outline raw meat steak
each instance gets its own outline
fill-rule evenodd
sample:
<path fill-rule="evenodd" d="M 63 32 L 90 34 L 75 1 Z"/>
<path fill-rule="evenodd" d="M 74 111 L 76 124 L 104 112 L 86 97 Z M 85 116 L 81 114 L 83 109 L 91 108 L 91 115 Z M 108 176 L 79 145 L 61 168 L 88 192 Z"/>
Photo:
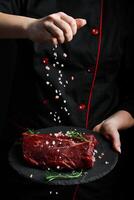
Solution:
<path fill-rule="evenodd" d="M 81 141 L 80 139 L 76 138 L 72 138 L 65 134 L 61 132 L 53 134 L 31 134 L 27 132 L 23 134 L 23 155 L 25 160 L 32 166 L 37 166 L 41 168 L 48 169 L 46 168 L 63 169 L 84 169 L 93 167 L 95 160 L 93 153 L 93 152 L 95 148 L 98 143 L 94 135 L 84 134 L 81 136 L 85 138 L 85 141 Z"/>

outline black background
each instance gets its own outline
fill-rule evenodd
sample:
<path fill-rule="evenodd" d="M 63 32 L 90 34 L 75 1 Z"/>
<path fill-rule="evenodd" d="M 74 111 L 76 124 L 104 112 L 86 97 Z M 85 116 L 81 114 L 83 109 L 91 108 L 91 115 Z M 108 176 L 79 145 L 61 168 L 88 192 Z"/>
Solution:
<path fill-rule="evenodd" d="M 18 179 L 17 175 L 13 172 L 8 165 L 7 157 L 8 151 L 15 137 L 12 132 L 9 125 L 8 120 L 8 116 L 10 115 L 10 111 L 14 109 L 12 106 L 14 91 L 20 91 L 19 83 L 17 85 L 17 77 L 21 77 L 19 79 L 20 83 L 25 76 L 26 83 L 21 87 L 24 87 L 29 83 L 30 71 L 27 70 L 27 74 L 24 74 L 25 68 L 28 64 L 30 62 L 29 57 L 26 56 L 29 54 L 29 48 L 31 48 L 31 43 L 28 41 L 23 41 L 23 48 L 18 47 L 17 42 L 10 40 L 0 40 L 0 158 L 1 162 L 0 167 L 0 178 L 2 186 L 1 196 L 3 193 L 5 199 L 8 195 L 12 196 L 16 199 L 21 200 L 21 197 L 16 195 L 21 191 L 22 184 L 25 188 L 24 193 L 30 194 L 30 191 L 34 192 L 34 188 L 41 189 L 41 187 L 35 185 L 31 189 L 26 181 L 22 180 L 20 187 L 17 187 Z M 133 154 L 134 138 L 134 129 L 133 128 L 121 132 L 122 148 L 122 153 L 120 157 L 120 160 L 117 166 L 115 173 L 111 173 L 107 178 L 107 179 L 111 180 L 111 177 L 117 175 L 117 181 L 114 189 L 116 188 L 115 192 L 119 191 L 120 198 L 125 200 L 130 198 L 130 196 L 133 196 L 133 163 L 134 158 Z M 21 51 L 24 50 L 25 60 L 17 60 L 19 51 Z M 22 97 L 31 98 L 29 91 L 30 87 L 25 90 L 25 95 Z M 16 69 L 16 65 L 19 61 L 21 66 L 25 67 L 23 69 L 19 68 Z M 114 199 L 118 199 L 115 194 L 114 197 L 110 197 L 106 200 Z M 70 188 L 70 193 L 72 194 L 75 188 Z M 55 198 L 55 196 L 47 199 L 59 199 L 59 196 Z M 64 199 L 71 199 L 71 197 L 64 196 Z M 28 187 L 24 186 L 22 183 L 27 183 Z M 83 199 L 81 193 L 80 194 L 79 199 Z M 133 24 L 132 22 L 132 31 L 134 31 Z M 52 191 L 56 191 L 56 186 Z M 40 200 L 40 198 L 35 198 L 36 200 Z M 11 183 L 14 179 L 14 184 Z M 63 187 L 63 192 L 66 190 Z M 102 183 L 105 185 L 105 181 Z M 111 192 L 114 190 L 111 188 Z M 26 107 L 23 108 L 26 109 Z"/>

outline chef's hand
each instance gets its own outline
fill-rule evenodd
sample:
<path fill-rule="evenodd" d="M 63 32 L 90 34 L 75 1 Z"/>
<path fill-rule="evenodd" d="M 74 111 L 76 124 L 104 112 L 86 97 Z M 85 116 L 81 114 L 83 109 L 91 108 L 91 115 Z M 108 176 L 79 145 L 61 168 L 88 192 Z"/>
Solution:
<path fill-rule="evenodd" d="M 120 136 L 117 128 L 113 121 L 110 119 L 106 119 L 106 120 L 102 122 L 96 126 L 95 126 L 93 130 L 99 133 L 102 133 L 106 138 L 112 142 L 113 146 L 114 149 L 120 153 L 121 153 L 121 147 Z"/>
<path fill-rule="evenodd" d="M 72 17 L 62 12 L 57 12 L 59 13 L 55 13 L 41 19 L 32 20 L 30 21 L 29 19 L 29 23 L 27 27 L 28 34 L 28 38 L 35 42 L 42 43 L 46 42 L 50 42 L 54 44 L 55 45 L 62 43 L 71 41 L 76 33 L 77 33 L 77 30 L 84 26 L 86 24 L 86 20 L 84 19 L 75 19 Z"/>
<path fill-rule="evenodd" d="M 113 146 L 113 147 L 117 152 L 121 153 L 121 144 L 119 130 L 126 129 L 131 127 L 134 126 L 134 119 L 131 115 L 131 114 L 126 111 L 122 110 L 121 110 L 111 116 L 99 124 L 94 127 L 93 130 L 99 133 L 102 133 L 106 138 L 112 142 Z"/>

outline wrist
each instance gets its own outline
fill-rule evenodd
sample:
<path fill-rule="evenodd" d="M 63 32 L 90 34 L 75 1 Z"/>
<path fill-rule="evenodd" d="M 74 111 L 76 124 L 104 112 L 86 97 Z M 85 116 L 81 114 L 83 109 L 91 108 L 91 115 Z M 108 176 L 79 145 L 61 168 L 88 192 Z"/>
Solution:
<path fill-rule="evenodd" d="M 103 126 L 109 127 L 113 127 L 118 130 L 120 129 L 120 125 L 118 121 L 112 116 L 103 121 Z"/>
<path fill-rule="evenodd" d="M 25 39 L 26 38 L 27 39 L 31 39 L 30 35 L 31 31 L 30 30 L 33 24 L 33 23 L 37 21 L 37 19 L 25 17 L 25 19 L 23 23 L 22 22 L 22 27 Z"/>
<path fill-rule="evenodd" d="M 27 38 L 28 40 L 29 36 L 28 31 L 28 27 L 29 27 L 31 23 L 33 23 L 36 19 L 31 18 L 22 16 L 6 14 L 4 13 L 0 13 L 0 38 L 5 39 L 3 38 L 18 39 L 25 38 L 25 39 Z"/>
<path fill-rule="evenodd" d="M 117 112 L 105 120 L 104 120 L 103 124 L 104 123 L 109 126 L 110 125 L 112 125 L 118 129 L 116 130 L 120 130 L 129 128 L 133 126 L 134 126 L 134 119 L 127 111 L 121 110 Z"/>

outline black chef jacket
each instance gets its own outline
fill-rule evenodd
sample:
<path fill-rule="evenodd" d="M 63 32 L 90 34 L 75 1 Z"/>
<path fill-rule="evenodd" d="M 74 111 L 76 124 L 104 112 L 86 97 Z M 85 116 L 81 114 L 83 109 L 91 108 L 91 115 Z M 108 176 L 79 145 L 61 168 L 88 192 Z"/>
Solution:
<path fill-rule="evenodd" d="M 10 51 L 15 45 L 15 53 L 14 58 L 15 62 L 12 62 L 10 66 L 15 67 L 15 71 L 12 95 L 10 102 L 10 112 L 11 122 L 18 126 L 21 130 L 26 127 L 41 128 L 50 126 L 65 125 L 91 128 L 120 109 L 128 111 L 134 117 L 133 78 L 133 45 L 131 5 L 129 7 L 127 3 L 122 1 L 102 0 L 81 0 L 77 1 L 67 0 L 38 0 L 0 0 L 0 11 L 11 14 L 28 16 L 29 17 L 40 18 L 59 11 L 65 12 L 75 18 L 83 18 L 87 20 L 87 25 L 80 30 L 72 41 L 59 46 L 32 44 L 26 40 L 15 40 L 7 50 L 7 57 Z M 94 182 L 92 185 L 83 187 L 83 192 L 79 199 L 101 199 L 100 193 L 94 187 Z M 105 194 L 107 199 L 113 198 L 109 196 L 102 186 L 101 196 L 104 192 L 102 199 L 105 199 Z M 41 199 L 34 194 L 31 199 Z M 2 64 L 6 62 L 4 57 Z M 95 194 L 93 197 L 91 193 Z M 55 195 L 53 198 L 56 199 Z"/>
<path fill-rule="evenodd" d="M 80 30 L 71 42 L 61 45 L 56 48 L 51 45 L 42 45 L 34 44 L 35 49 L 34 54 L 34 60 L 32 57 L 33 54 L 32 49 L 27 49 L 26 42 L 19 41 L 18 49 L 19 58 L 16 62 L 17 70 L 22 72 L 16 75 L 18 80 L 14 97 L 12 101 L 14 105 L 13 114 L 15 117 L 19 112 L 20 122 L 17 117 L 17 123 L 23 124 L 26 120 L 25 126 L 38 127 L 45 127 L 59 125 L 65 125 L 91 128 L 115 112 L 121 109 L 126 110 L 134 115 L 134 108 L 133 104 L 134 100 L 132 90 L 133 85 L 132 80 L 133 57 L 132 50 L 133 47 L 131 25 L 131 14 L 127 4 L 113 1 L 90 0 L 88 1 L 47 1 L 25 1 L 16 0 L 4 1 L 0 0 L 0 10 L 3 12 L 37 18 L 40 18 L 56 12 L 62 11 L 76 18 L 80 17 L 87 19 L 87 25 Z M 34 101 L 31 100 L 33 95 Z"/>

